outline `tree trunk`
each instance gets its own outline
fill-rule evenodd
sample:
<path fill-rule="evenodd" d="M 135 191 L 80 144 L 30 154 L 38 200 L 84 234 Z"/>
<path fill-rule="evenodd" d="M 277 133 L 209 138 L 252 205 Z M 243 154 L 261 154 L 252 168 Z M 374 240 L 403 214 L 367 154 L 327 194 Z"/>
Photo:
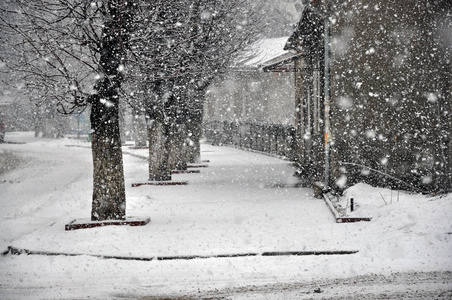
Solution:
<path fill-rule="evenodd" d="M 190 140 L 188 147 L 188 161 L 191 163 L 196 163 L 200 162 L 201 153 L 200 146 L 200 141 L 202 134 L 202 124 L 204 109 L 205 89 L 196 90 L 194 92 L 195 99 L 192 105 L 193 106 L 189 112 L 190 116 L 187 124 L 188 130 L 188 136 Z"/>
<path fill-rule="evenodd" d="M 168 125 L 165 124 L 156 120 L 149 120 L 147 128 L 148 128 L 149 150 L 149 180 L 154 181 L 162 181 L 171 180 L 171 171 L 169 163 L 169 145 L 170 141 L 169 136 L 169 131 Z"/>
<path fill-rule="evenodd" d="M 118 93 L 123 79 L 122 72 L 127 45 L 131 29 L 132 11 L 135 3 L 118 0 L 105 0 L 106 16 L 102 32 L 102 38 L 100 46 L 99 71 L 103 76 L 95 85 L 96 94 L 90 98 L 91 108 L 92 149 L 93 159 L 93 191 L 91 219 L 95 221 L 110 220 L 124 220 L 126 215 L 126 203 L 121 141 L 119 113 L 119 97 Z"/>
<path fill-rule="evenodd" d="M 187 150 L 187 144 L 186 142 L 188 133 L 187 130 L 187 126 L 184 124 L 173 124 L 171 127 L 172 129 L 170 133 L 171 142 L 170 147 L 171 147 L 170 154 L 171 159 L 170 160 L 171 169 L 182 170 L 186 170 L 188 161 Z"/>
<path fill-rule="evenodd" d="M 141 115 L 134 109 L 132 113 L 133 137 L 135 141 L 135 146 L 144 147 L 146 146 L 147 139 L 146 124 L 143 115 Z"/>
<path fill-rule="evenodd" d="M 121 102 L 123 101 L 118 101 L 118 105 L 119 107 L 118 111 L 119 127 L 120 137 L 121 143 L 122 145 L 126 144 L 127 140 L 127 136 L 126 131 L 127 131 L 126 126 L 126 115 L 125 117 L 126 112 L 124 107 L 124 103 Z"/>
<path fill-rule="evenodd" d="M 202 132 L 202 123 L 200 122 L 191 122 L 188 130 L 189 132 L 189 136 L 190 142 L 188 146 L 188 161 L 191 163 L 199 163 L 201 159 L 200 138 L 201 140 Z"/>
<path fill-rule="evenodd" d="M 92 102 L 91 115 L 93 167 L 93 195 L 91 219 L 99 221 L 104 220 L 120 220 L 125 219 L 126 204 L 123 165 L 120 134 L 119 123 L 118 106 L 109 103 L 115 103 L 106 101 L 103 99 L 114 99 L 115 97 L 96 97 Z"/>

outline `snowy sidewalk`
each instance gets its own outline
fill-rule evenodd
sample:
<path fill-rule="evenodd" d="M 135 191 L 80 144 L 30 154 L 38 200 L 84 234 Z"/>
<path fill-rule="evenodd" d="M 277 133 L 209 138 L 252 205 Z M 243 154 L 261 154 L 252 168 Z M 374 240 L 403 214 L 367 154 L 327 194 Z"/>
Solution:
<path fill-rule="evenodd" d="M 296 188 L 297 179 L 293 176 L 294 170 L 289 162 L 276 158 L 226 147 L 218 147 L 202 144 L 202 159 L 210 161 L 208 168 L 201 168 L 199 174 L 173 174 L 173 180 L 185 180 L 190 183 L 186 186 L 151 186 L 131 187 L 132 183 L 147 181 L 147 162 L 138 156 L 146 156 L 147 150 L 124 149 L 125 172 L 127 191 L 127 216 L 149 216 L 152 222 L 142 227 L 117 226 L 78 230 L 70 232 L 64 231 L 64 225 L 73 219 L 89 217 L 89 197 L 85 199 L 77 193 L 81 193 L 86 197 L 90 186 L 80 187 L 79 191 L 72 189 L 68 190 L 79 208 L 74 211 L 72 206 L 62 213 L 53 215 L 54 221 L 16 240 L 11 244 L 16 248 L 47 252 L 132 257 L 200 256 L 289 251 L 321 251 L 356 250 L 344 244 L 338 243 L 338 237 L 344 234 L 344 229 L 335 224 L 331 214 L 323 201 L 313 198 L 310 189 Z M 89 152 L 89 149 L 69 149 L 66 151 Z"/>

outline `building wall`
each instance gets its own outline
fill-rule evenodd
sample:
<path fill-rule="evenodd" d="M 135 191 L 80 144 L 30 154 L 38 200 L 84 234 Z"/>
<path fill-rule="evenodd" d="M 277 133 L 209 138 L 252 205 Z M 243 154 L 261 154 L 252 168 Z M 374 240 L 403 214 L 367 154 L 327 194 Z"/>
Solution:
<path fill-rule="evenodd" d="M 295 93 L 293 73 L 276 73 L 256 71 L 248 72 L 231 72 L 221 80 L 210 86 L 206 96 L 204 121 L 243 121 L 294 125 L 294 105 Z"/>
<path fill-rule="evenodd" d="M 318 181 L 323 181 L 325 172 L 324 137 L 324 129 L 325 125 L 324 118 L 324 103 L 325 99 L 324 88 L 324 73 L 325 69 L 324 60 L 324 35 L 323 18 L 316 13 L 316 9 L 312 9 L 308 6 L 304 11 L 295 33 L 287 40 L 286 49 L 296 50 L 300 54 L 295 61 L 295 85 L 296 83 L 295 98 L 296 103 L 295 107 L 296 133 L 295 131 L 296 148 L 296 161 L 299 171 L 300 176 L 304 179 L 304 184 L 309 186 Z"/>
<path fill-rule="evenodd" d="M 440 28 L 450 26 L 450 5 L 447 1 L 389 0 L 380 1 L 363 0 L 359 1 L 342 1 L 333 8 L 332 29 L 331 33 L 332 47 L 331 80 L 333 144 L 332 161 L 334 168 L 334 177 L 347 176 L 350 184 L 362 179 L 421 191 L 438 191 L 450 188 L 452 160 L 451 147 L 452 99 L 450 85 L 451 79 L 450 42 L 450 34 L 441 35 L 448 31 Z M 380 176 L 382 172 L 391 176 Z"/>

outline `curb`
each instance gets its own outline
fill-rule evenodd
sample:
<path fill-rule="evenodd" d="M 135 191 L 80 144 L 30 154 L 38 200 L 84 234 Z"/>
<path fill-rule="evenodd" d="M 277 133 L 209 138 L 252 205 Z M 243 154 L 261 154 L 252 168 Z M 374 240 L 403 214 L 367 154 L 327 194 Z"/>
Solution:
<path fill-rule="evenodd" d="M 2 254 L 5 255 L 20 255 L 24 254 L 29 255 L 56 256 L 68 256 L 72 257 L 77 256 L 87 256 L 105 259 L 130 260 L 139 261 L 156 261 L 179 260 L 210 259 L 208 258 L 228 258 L 251 257 L 257 257 L 259 256 L 264 257 L 287 256 L 311 256 L 334 255 L 351 255 L 360 252 L 356 250 L 336 251 L 292 251 L 253 253 L 218 254 L 216 255 L 198 255 L 166 256 L 144 257 L 134 257 L 120 256 L 102 255 L 67 253 L 58 252 L 36 251 L 25 249 L 16 248 L 12 246 L 8 246 L 8 250 Z"/>
<path fill-rule="evenodd" d="M 173 170 L 172 169 L 171 174 L 195 174 L 200 173 L 200 170 Z"/>
<path fill-rule="evenodd" d="M 112 220 L 96 221 L 92 221 L 89 219 L 81 219 L 77 220 L 77 219 L 73 220 L 65 225 L 65 231 L 71 231 L 81 229 L 86 229 L 99 227 L 110 226 L 142 226 L 147 225 L 150 221 L 150 217 L 128 217 L 124 220 Z"/>
<path fill-rule="evenodd" d="M 341 216 L 337 210 L 335 208 L 329 197 L 334 197 L 333 195 L 329 194 L 323 194 L 323 198 L 333 215 L 336 220 L 336 223 L 351 223 L 364 221 L 369 222 L 373 218 L 367 217 L 351 217 Z"/>
<path fill-rule="evenodd" d="M 150 181 L 148 182 L 137 183 L 133 183 L 132 182 L 131 187 L 137 187 L 146 185 L 157 186 L 169 186 L 182 185 L 186 185 L 189 183 L 186 181 Z"/>

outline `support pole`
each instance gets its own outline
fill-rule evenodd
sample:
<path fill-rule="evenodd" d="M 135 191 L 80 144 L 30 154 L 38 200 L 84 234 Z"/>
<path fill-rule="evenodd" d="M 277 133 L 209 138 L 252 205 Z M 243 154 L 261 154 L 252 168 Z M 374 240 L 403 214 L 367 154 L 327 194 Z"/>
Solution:
<path fill-rule="evenodd" d="M 325 142 L 324 140 L 325 162 L 324 184 L 324 188 L 327 192 L 329 189 L 330 165 L 330 143 L 331 139 L 330 118 L 329 114 L 330 110 L 330 27 L 331 25 L 328 14 L 325 16 L 324 27 L 324 106 L 325 110 L 324 117 L 325 121 L 324 134 Z"/>

